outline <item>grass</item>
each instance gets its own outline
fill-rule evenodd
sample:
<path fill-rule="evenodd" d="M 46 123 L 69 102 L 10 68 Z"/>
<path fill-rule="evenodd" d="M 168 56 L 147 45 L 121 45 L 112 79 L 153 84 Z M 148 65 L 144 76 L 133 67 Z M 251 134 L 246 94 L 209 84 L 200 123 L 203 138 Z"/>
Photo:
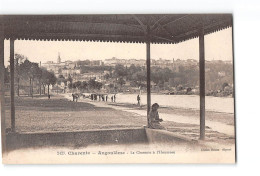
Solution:
<path fill-rule="evenodd" d="M 26 97 L 16 97 L 15 101 L 16 125 L 16 131 L 20 132 L 59 131 L 72 131 L 79 130 L 102 129 L 120 128 L 137 127 L 141 127 L 146 124 L 146 117 L 136 117 L 131 113 L 115 110 L 111 108 L 100 108 L 90 104 L 86 103 L 68 101 L 67 99 L 58 96 L 54 96 L 49 100 L 45 97 L 38 97 L 34 98 Z M 10 103 L 9 98 L 6 98 L 6 127 L 9 128 L 11 127 L 10 113 Z"/>

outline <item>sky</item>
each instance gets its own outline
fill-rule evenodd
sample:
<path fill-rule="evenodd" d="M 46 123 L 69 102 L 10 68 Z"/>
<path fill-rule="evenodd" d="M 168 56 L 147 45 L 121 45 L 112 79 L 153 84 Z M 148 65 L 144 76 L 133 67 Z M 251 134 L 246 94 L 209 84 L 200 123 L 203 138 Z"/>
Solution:
<path fill-rule="evenodd" d="M 52 61 L 57 62 L 58 54 L 59 52 L 62 61 L 69 60 L 73 61 L 90 59 L 88 60 L 103 60 L 114 57 L 118 58 L 127 59 L 135 58 L 136 59 L 146 59 L 146 44 L 126 43 L 98 42 L 61 41 L 37 41 L 19 40 L 15 40 L 14 48 L 15 52 L 27 56 L 30 61 L 39 63 L 40 61 L 44 63 L 48 61 Z M 192 59 L 199 60 L 199 40 L 197 38 L 177 44 L 151 44 L 151 58 L 154 59 L 182 59 L 180 60 Z M 205 56 L 206 60 L 219 60 L 232 61 L 232 28 L 228 28 L 205 36 Z M 9 40 L 5 40 L 5 65 L 7 65 L 10 57 L 10 44 Z"/>

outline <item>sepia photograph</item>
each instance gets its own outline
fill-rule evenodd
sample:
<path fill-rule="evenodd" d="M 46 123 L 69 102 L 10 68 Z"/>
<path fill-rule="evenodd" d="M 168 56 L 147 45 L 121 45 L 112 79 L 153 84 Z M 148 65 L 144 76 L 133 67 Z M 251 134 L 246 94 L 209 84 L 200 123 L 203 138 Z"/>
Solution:
<path fill-rule="evenodd" d="M 142 163 L 216 163 L 223 164 L 236 162 L 236 131 L 234 65 L 233 44 L 233 13 L 186 14 L 102 14 L 54 15 L 0 15 L 0 77 L 2 160 L 3 164 L 79 164 Z"/>

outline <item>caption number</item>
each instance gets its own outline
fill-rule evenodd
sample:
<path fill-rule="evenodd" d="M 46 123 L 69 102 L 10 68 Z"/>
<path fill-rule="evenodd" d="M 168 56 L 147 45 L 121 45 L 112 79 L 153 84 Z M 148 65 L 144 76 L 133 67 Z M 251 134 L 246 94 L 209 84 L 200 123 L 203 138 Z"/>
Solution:
<path fill-rule="evenodd" d="M 64 151 L 57 151 L 57 155 L 66 155 Z"/>

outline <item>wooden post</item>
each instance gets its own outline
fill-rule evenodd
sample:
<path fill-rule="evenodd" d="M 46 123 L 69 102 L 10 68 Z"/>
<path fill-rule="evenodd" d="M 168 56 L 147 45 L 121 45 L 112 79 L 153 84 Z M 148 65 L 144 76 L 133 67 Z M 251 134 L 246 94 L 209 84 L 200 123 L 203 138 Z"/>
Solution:
<path fill-rule="evenodd" d="M 49 83 L 48 85 L 48 98 L 49 96 Z"/>
<path fill-rule="evenodd" d="M 42 94 L 41 83 L 41 78 L 39 81 L 39 94 L 41 95 Z"/>
<path fill-rule="evenodd" d="M 32 85 L 31 92 L 31 96 L 33 99 L 33 85 L 34 77 L 32 77 L 32 81 L 31 84 L 32 82 L 31 87 Z"/>
<path fill-rule="evenodd" d="M 6 149 L 6 136 L 5 129 L 6 131 L 5 122 L 5 90 L 4 79 L 5 75 L 4 58 L 4 35 L 3 26 L 1 23 L 0 28 L 0 95 L 1 107 L 0 105 L 1 111 L 1 130 L 2 148 L 2 157 L 5 153 Z"/>
<path fill-rule="evenodd" d="M 20 84 L 19 86 L 20 82 L 20 78 L 18 77 L 17 80 L 17 96 L 20 96 L 19 92 L 20 88 Z M 19 76 L 20 75 L 16 75 L 18 76 Z"/>
<path fill-rule="evenodd" d="M 14 132 L 15 132 L 15 111 L 14 96 L 15 96 L 14 93 L 14 39 L 10 39 L 10 70 L 11 82 L 10 80 L 11 85 L 10 89 L 11 103 L 11 131 Z"/>
<path fill-rule="evenodd" d="M 19 70 L 19 61 L 17 58 L 16 63 L 16 68 L 14 69 L 16 69 L 17 83 L 17 96 L 19 96 L 19 92 L 20 86 L 19 87 L 20 81 L 19 75 L 20 77 Z"/>
<path fill-rule="evenodd" d="M 146 48 L 147 56 L 146 60 L 147 66 L 147 124 L 148 122 L 149 114 L 151 106 L 151 97 L 150 82 L 150 27 L 148 24 L 147 29 L 147 33 Z"/>
<path fill-rule="evenodd" d="M 30 86 L 29 92 L 29 96 L 33 95 L 32 94 L 32 87 L 31 89 L 32 85 L 32 78 L 30 76 L 29 80 Z"/>
<path fill-rule="evenodd" d="M 199 64 L 200 82 L 200 139 L 203 140 L 205 139 L 205 55 L 204 38 L 204 30 L 203 25 L 200 30 L 199 37 Z"/>

